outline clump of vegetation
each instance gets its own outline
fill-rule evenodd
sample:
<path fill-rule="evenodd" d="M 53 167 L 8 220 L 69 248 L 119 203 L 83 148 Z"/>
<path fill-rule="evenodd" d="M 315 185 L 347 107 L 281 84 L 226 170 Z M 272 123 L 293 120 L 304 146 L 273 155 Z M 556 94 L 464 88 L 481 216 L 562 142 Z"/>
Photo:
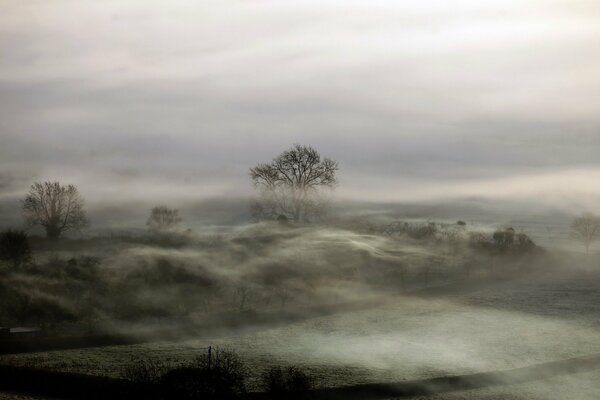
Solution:
<path fill-rule="evenodd" d="M 163 362 L 152 360 L 137 360 L 134 365 L 125 368 L 122 374 L 127 379 L 140 386 L 149 394 L 145 397 L 168 399 L 181 399 L 234 400 L 243 397 L 246 393 L 246 380 L 248 373 L 247 369 L 239 356 L 234 351 L 227 349 L 210 349 L 205 355 L 197 359 L 193 364 L 169 369 Z"/>
<path fill-rule="evenodd" d="M 313 380 L 306 373 L 296 366 L 290 366 L 286 368 L 278 367 L 273 367 L 264 372 L 262 376 L 262 381 L 265 391 L 270 399 L 289 399 L 296 400 L 305 399 L 309 397 L 310 392 L 313 387 Z"/>
<path fill-rule="evenodd" d="M 122 372 L 123 377 L 135 383 L 143 385 L 155 385 L 160 383 L 163 376 L 169 371 L 169 367 L 160 361 L 151 359 L 139 359 L 137 360 L 131 360 L 131 364 L 125 367 Z"/>
<path fill-rule="evenodd" d="M 396 221 L 386 226 L 383 230 L 384 234 L 395 236 L 407 236 L 410 238 L 418 240 L 426 240 L 435 239 L 439 230 L 437 224 L 433 222 L 419 223 L 412 223 L 401 221 Z"/>
<path fill-rule="evenodd" d="M 146 224 L 151 232 L 160 233 L 165 232 L 171 230 L 175 228 L 180 224 L 182 220 L 179 215 L 179 211 L 176 209 L 172 209 L 163 205 L 152 208 L 151 212 Z"/>
<path fill-rule="evenodd" d="M 16 269 L 31 258 L 31 250 L 28 238 L 25 232 L 22 231 L 10 229 L 0 233 L 0 260 L 6 262 L 14 269 Z"/>
<path fill-rule="evenodd" d="M 276 219 L 279 224 L 285 226 L 289 225 L 289 220 L 287 216 L 283 214 L 279 214 Z"/>
<path fill-rule="evenodd" d="M 516 233 L 512 227 L 508 227 L 510 228 L 497 230 L 491 235 L 480 232 L 471 232 L 469 235 L 469 242 L 472 248 L 487 250 L 495 254 L 521 254 L 529 252 L 535 248 L 536 246 L 532 239 L 524 233 Z"/>
<path fill-rule="evenodd" d="M 132 364 L 123 370 L 122 376 L 138 386 L 139 391 L 145 393 L 147 398 L 158 398 L 234 400 L 242 398 L 247 394 L 246 382 L 249 371 L 237 353 L 229 349 L 209 349 L 207 353 L 190 364 L 173 368 L 158 360 L 132 360 Z M 267 399 L 280 399 L 299 400 L 308 398 L 314 386 L 314 381 L 310 376 L 297 366 L 281 367 L 277 366 L 267 369 L 260 378 Z"/>

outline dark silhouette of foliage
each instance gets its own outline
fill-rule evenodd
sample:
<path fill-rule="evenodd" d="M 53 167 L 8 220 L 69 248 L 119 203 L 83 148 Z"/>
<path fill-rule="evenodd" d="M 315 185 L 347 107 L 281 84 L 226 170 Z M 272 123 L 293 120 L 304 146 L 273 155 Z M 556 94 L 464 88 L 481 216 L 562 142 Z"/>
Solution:
<path fill-rule="evenodd" d="M 284 225 L 284 226 L 289 224 L 289 220 L 287 216 L 283 214 L 281 214 L 277 216 L 277 221 L 280 225 Z"/>
<path fill-rule="evenodd" d="M 170 369 L 163 363 L 159 361 L 151 359 L 142 359 L 140 360 L 131 360 L 131 363 L 123 369 L 122 374 L 124 378 L 136 383 L 144 385 L 152 385 L 159 384 L 164 376 Z"/>
<path fill-rule="evenodd" d="M 209 352 L 199 358 L 191 365 L 187 365 L 174 368 L 170 368 L 161 361 L 153 360 L 133 360 L 131 365 L 125 368 L 122 373 L 125 378 L 138 385 L 147 392 L 146 398 L 179 399 L 235 400 L 243 397 L 246 392 L 245 380 L 247 376 L 247 370 L 239 356 L 233 351 L 226 349 L 217 349 Z"/>
<path fill-rule="evenodd" d="M 514 245 L 515 241 L 515 230 L 511 227 L 504 230 L 498 230 L 494 232 L 492 237 L 494 242 L 495 248 L 499 250 L 506 250 L 510 248 Z"/>
<path fill-rule="evenodd" d="M 37 182 L 32 185 L 22 204 L 23 214 L 29 226 L 42 226 L 46 231 L 47 238 L 56 239 L 63 233 L 67 231 L 76 231 L 87 226 L 89 223 L 84 210 L 84 202 L 76 187 L 72 185 L 63 186 L 58 182 L 53 182 L 47 181 L 42 183 Z"/>
<path fill-rule="evenodd" d="M 182 220 L 179 216 L 179 211 L 176 209 L 171 209 L 163 205 L 152 208 L 150 216 L 147 221 L 147 225 L 151 231 L 158 232 L 164 232 L 172 229 L 176 227 Z"/>
<path fill-rule="evenodd" d="M 0 260 L 4 261 L 10 264 L 12 268 L 16 269 L 31 258 L 31 250 L 26 233 L 22 231 L 10 229 L 0 233 Z"/>
<path fill-rule="evenodd" d="M 273 367 L 267 370 L 262 376 L 262 381 L 265 391 L 270 399 L 286 399 L 297 400 L 309 398 L 310 391 L 313 387 L 313 381 L 308 375 L 299 368 L 295 366 L 291 366 L 286 368 L 277 367 Z"/>
<path fill-rule="evenodd" d="M 527 235 L 523 233 L 516 233 L 512 227 L 496 230 L 490 237 L 489 234 L 478 232 L 473 232 L 469 233 L 469 242 L 471 247 L 486 250 L 493 255 L 498 254 L 515 254 L 526 253 L 536 248 L 536 246 L 532 239 Z"/>

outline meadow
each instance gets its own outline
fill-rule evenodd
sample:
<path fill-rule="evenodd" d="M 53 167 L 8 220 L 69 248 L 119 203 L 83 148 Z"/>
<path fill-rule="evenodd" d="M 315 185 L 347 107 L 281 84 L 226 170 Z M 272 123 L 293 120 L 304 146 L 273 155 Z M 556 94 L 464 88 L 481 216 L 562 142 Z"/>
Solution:
<path fill-rule="evenodd" d="M 219 282 L 230 282 L 211 303 L 211 307 L 230 309 L 239 307 L 239 279 L 254 285 L 244 306 L 258 313 L 276 310 L 283 306 L 267 296 L 272 285 L 287 284 L 291 291 L 286 308 L 304 313 L 297 320 L 264 325 L 250 325 L 224 331 L 217 335 L 202 334 L 138 344 L 3 355 L 0 363 L 123 378 L 127 367 L 153 359 L 174 367 L 185 365 L 205 354 L 208 346 L 233 349 L 241 356 L 251 372 L 248 383 L 251 389 L 258 389 L 260 374 L 271 365 L 299 365 L 316 379 L 318 388 L 335 387 L 368 383 L 400 382 L 439 377 L 505 370 L 600 353 L 600 337 L 596 334 L 600 323 L 600 275 L 598 257 L 548 250 L 530 255 L 491 255 L 473 249 L 464 243 L 412 239 L 406 235 L 373 233 L 345 228 L 286 228 L 261 226 L 233 231 L 223 237 L 196 239 L 177 248 L 145 243 L 123 244 L 100 264 L 116 277 L 141 259 L 148 267 L 155 260 L 169 258 L 172 264 L 193 272 L 196 265 L 213 265 L 199 270 L 221 277 Z M 570 398 L 592 399 L 600 390 L 595 381 L 598 373 L 591 371 L 570 376 L 467 391 L 447 398 L 564 398 L 567 391 L 578 390 Z M 190 318 L 200 321 L 207 316 L 200 303 L 189 307 Z M 158 302 L 170 303 L 179 297 L 167 286 L 164 294 L 157 292 Z M 70 250 L 70 257 L 78 252 L 88 254 L 92 248 Z M 135 297 L 149 299 L 148 293 L 135 292 Z M 273 268 L 274 259 L 285 274 Z M 108 326 L 125 326 L 112 321 Z"/>

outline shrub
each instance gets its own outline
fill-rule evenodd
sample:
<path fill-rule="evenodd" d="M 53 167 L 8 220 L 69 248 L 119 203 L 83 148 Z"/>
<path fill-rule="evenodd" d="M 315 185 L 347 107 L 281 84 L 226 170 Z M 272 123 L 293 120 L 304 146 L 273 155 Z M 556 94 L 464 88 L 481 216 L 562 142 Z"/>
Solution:
<path fill-rule="evenodd" d="M 10 263 L 13 268 L 17 268 L 31 258 L 31 251 L 27 235 L 22 231 L 10 229 L 1 233 L 0 234 L 0 260 Z"/>
<path fill-rule="evenodd" d="M 510 253 L 514 254 L 525 253 L 533 250 L 536 246 L 532 239 L 524 233 L 518 233 L 518 235 L 512 227 L 504 230 L 497 230 L 490 236 L 480 232 L 471 232 L 469 235 L 469 242 L 472 247 L 487 250 L 494 254 Z"/>
<path fill-rule="evenodd" d="M 291 366 L 286 368 L 277 367 L 273 367 L 263 373 L 262 380 L 265 391 L 270 399 L 304 399 L 308 398 L 310 391 L 313 387 L 313 383 L 311 378 L 299 368 L 295 366 Z"/>
<path fill-rule="evenodd" d="M 241 386 L 237 377 L 221 369 L 211 369 L 192 367 L 180 367 L 167 372 L 162 379 L 162 387 L 165 394 L 165 398 L 184 399 L 200 399 L 231 400 L 239 398 L 245 393 L 245 386 Z"/>
<path fill-rule="evenodd" d="M 434 222 L 422 223 L 411 223 L 399 221 L 396 221 L 383 228 L 383 233 L 389 235 L 406 235 L 411 238 L 419 240 L 428 240 L 435 239 L 436 235 L 438 232 L 438 226 Z"/>
<path fill-rule="evenodd" d="M 131 364 L 125 367 L 122 372 L 122 376 L 126 379 L 138 384 L 149 385 L 159 383 L 168 369 L 162 362 L 148 359 L 149 360 L 132 360 Z"/>
<path fill-rule="evenodd" d="M 177 368 L 165 374 L 162 378 L 162 386 L 168 398 L 187 399 L 222 399 L 227 400 L 241 398 L 246 392 L 245 381 L 247 373 L 245 366 L 237 354 L 229 349 L 216 349 L 215 351 L 197 359 L 194 366 Z"/>
<path fill-rule="evenodd" d="M 282 225 L 286 226 L 289 225 L 289 220 L 287 216 L 283 214 L 279 214 L 276 219 L 279 224 Z"/>
<path fill-rule="evenodd" d="M 245 381 L 247 373 L 246 368 L 236 353 L 226 349 L 219 349 L 198 359 L 191 365 L 169 368 L 162 362 L 154 360 L 136 360 L 122 371 L 123 377 L 139 385 L 138 389 L 148 398 L 173 399 L 180 399 L 233 400 L 241 398 L 246 392 Z"/>

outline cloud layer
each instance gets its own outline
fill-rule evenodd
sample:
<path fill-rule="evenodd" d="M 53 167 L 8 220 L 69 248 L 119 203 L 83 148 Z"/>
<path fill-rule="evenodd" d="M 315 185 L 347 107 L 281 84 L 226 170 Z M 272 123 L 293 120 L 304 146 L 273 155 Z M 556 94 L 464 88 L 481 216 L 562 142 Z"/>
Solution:
<path fill-rule="evenodd" d="M 600 103 L 600 6 L 591 1 L 386 1 L 322 1 L 318 2 L 266 1 L 141 2 L 127 1 L 83 2 L 61 1 L 2 2 L 0 29 L 0 188 L 3 197 L 22 192 L 32 179 L 60 179 L 78 183 L 88 196 L 113 197 L 115 192 L 132 199 L 169 196 L 196 197 L 251 193 L 246 168 L 271 158 L 294 142 L 311 144 L 341 163 L 339 195 L 374 200 L 421 200 L 433 197 L 488 196 L 543 197 L 555 204 L 567 198 L 580 198 L 582 208 L 599 199 Z"/>

